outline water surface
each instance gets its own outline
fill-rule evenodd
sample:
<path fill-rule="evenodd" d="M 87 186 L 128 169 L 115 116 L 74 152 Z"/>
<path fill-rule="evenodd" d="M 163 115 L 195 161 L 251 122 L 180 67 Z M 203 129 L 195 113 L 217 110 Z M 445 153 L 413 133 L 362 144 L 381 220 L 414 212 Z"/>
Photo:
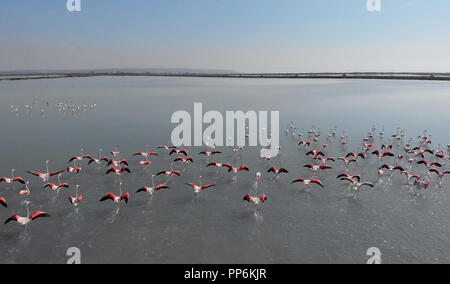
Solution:
<path fill-rule="evenodd" d="M 384 125 L 386 134 L 383 140 L 377 135 L 375 144 L 390 143 L 389 136 L 399 128 L 406 131 L 405 144 L 411 136 L 414 144 L 426 128 L 432 135 L 433 147 L 445 148 L 450 141 L 449 123 L 450 85 L 446 82 L 359 80 L 301 80 L 102 77 L 86 78 L 0 82 L 0 176 L 9 176 L 12 167 L 16 173 L 31 181 L 30 209 L 46 211 L 53 216 L 48 219 L 38 219 L 24 232 L 23 227 L 11 223 L 0 227 L 0 263 L 63 263 L 67 262 L 66 250 L 70 247 L 81 248 L 83 263 L 363 263 L 367 262 L 366 249 L 379 246 L 385 263 L 450 262 L 449 179 L 445 181 L 442 188 L 435 188 L 418 197 L 410 192 L 403 179 L 394 178 L 389 185 L 381 184 L 373 190 L 361 192 L 357 199 L 348 198 L 344 190 L 347 185 L 336 182 L 335 175 L 343 169 L 363 174 L 364 179 L 377 182 L 378 161 L 370 159 L 348 169 L 337 162 L 330 172 L 319 176 L 326 185 L 326 192 L 315 188 L 308 192 L 289 182 L 298 177 L 310 177 L 310 171 L 302 167 L 310 158 L 305 157 L 306 150 L 297 146 L 298 138 L 283 135 L 287 125 L 293 120 L 299 132 L 306 133 L 313 125 L 322 132 L 321 144 L 332 127 L 338 126 L 338 135 L 349 135 L 349 144 L 344 147 L 334 140 L 329 141 L 329 154 L 335 156 L 360 150 L 361 142 L 374 124 L 379 133 Z M 170 143 L 170 117 L 177 109 L 192 112 L 194 102 L 202 102 L 204 111 L 251 110 L 280 110 L 281 154 L 270 162 L 257 159 L 259 148 L 245 148 L 237 164 L 244 161 L 252 171 L 240 174 L 236 182 L 224 170 L 206 169 L 207 159 L 197 155 L 201 148 L 189 148 L 195 160 L 195 165 L 175 167 L 184 170 L 182 177 L 169 179 L 170 190 L 157 192 L 152 198 L 145 194 L 134 194 L 139 187 L 151 184 L 151 174 L 169 166 L 171 160 L 162 150 L 159 157 L 152 157 L 153 164 L 145 169 L 138 165 L 139 158 L 130 157 L 132 153 L 146 150 L 146 144 L 154 151 L 157 145 Z M 25 173 L 26 170 L 45 170 L 45 161 L 49 160 L 51 170 L 66 169 L 69 158 L 81 151 L 97 157 L 100 147 L 109 152 L 117 146 L 128 161 L 133 173 L 122 177 L 124 191 L 131 192 L 130 202 L 119 207 L 109 202 L 99 203 L 99 199 L 107 192 L 118 193 L 118 177 L 104 175 L 107 167 L 89 166 L 82 161 L 83 171 L 80 175 L 64 174 L 62 179 L 72 186 L 59 194 L 43 189 L 40 180 Z M 8 200 L 8 208 L 0 208 L 0 220 L 5 220 L 14 213 L 24 214 L 23 198 L 17 196 L 20 186 L 1 183 L 0 194 Z M 259 208 L 259 215 L 255 216 L 254 207 L 241 201 L 244 194 L 257 191 L 252 187 L 256 171 L 264 172 L 257 192 L 266 194 L 269 200 Z M 184 183 L 198 181 L 201 174 L 205 183 L 216 183 L 217 187 L 195 196 Z M 87 111 L 63 114 L 55 108 L 59 102 L 87 105 Z M 275 181 L 264 173 L 271 165 L 288 168 L 289 174 Z M 68 195 L 74 195 L 74 184 L 78 184 L 85 198 L 76 211 L 68 201 Z M 230 148 L 222 148 L 223 155 L 216 158 L 220 161 L 232 161 L 234 156 Z M 37 104 L 30 114 L 22 108 L 35 100 Z M 18 112 L 11 111 L 10 105 L 22 107 Z M 165 178 L 157 177 L 156 182 L 166 182 Z M 402 152 L 399 145 L 393 151 Z M 89 106 L 97 104 L 94 112 Z"/>

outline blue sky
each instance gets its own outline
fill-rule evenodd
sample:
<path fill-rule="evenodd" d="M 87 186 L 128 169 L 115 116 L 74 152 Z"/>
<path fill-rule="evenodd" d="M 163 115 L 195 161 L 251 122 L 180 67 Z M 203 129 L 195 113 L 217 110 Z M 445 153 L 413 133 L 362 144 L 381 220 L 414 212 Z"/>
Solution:
<path fill-rule="evenodd" d="M 131 67 L 148 68 L 188 68 L 229 69 L 245 72 L 387 71 L 450 71 L 450 0 L 382 0 L 382 12 L 369 12 L 366 8 L 366 0 L 153 0 L 81 0 L 82 11 L 70 13 L 66 9 L 66 0 L 1 0 L 0 5 L 0 70 L 43 69 L 126 68 Z"/>

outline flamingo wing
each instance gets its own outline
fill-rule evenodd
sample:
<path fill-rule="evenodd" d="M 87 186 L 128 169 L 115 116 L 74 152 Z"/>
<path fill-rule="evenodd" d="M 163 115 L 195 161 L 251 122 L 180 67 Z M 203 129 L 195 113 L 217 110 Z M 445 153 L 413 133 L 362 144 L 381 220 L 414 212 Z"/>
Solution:
<path fill-rule="evenodd" d="M 317 179 L 313 179 L 312 178 L 311 183 L 313 183 L 317 184 L 323 188 L 324 188 L 324 187 L 323 183 L 319 180 Z"/>
<path fill-rule="evenodd" d="M 111 193 L 107 193 L 105 196 L 100 199 L 100 202 L 107 201 L 105 200 L 110 200 L 115 201 L 116 197 L 115 195 Z"/>
<path fill-rule="evenodd" d="M 49 176 L 54 176 L 64 172 L 63 170 L 59 171 L 56 171 L 49 173 Z"/>
<path fill-rule="evenodd" d="M 343 181 L 349 181 L 353 183 L 354 184 L 358 183 L 356 181 L 356 180 L 350 177 L 346 177 L 341 179 Z"/>
<path fill-rule="evenodd" d="M 131 173 L 130 169 L 126 166 L 125 166 L 121 168 L 120 172 L 126 172 Z"/>
<path fill-rule="evenodd" d="M 381 166 L 380 169 L 390 169 L 391 168 L 389 164 L 385 164 Z"/>
<path fill-rule="evenodd" d="M 15 182 L 18 182 L 22 184 L 25 184 L 25 182 L 23 178 L 21 177 L 16 177 L 12 180 Z"/>
<path fill-rule="evenodd" d="M 149 188 L 150 187 L 145 186 L 143 187 L 142 187 L 136 191 L 136 193 L 145 192 L 147 192 Z"/>
<path fill-rule="evenodd" d="M 338 179 L 343 177 L 347 177 L 351 176 L 347 173 L 346 172 L 339 174 L 336 178 Z"/>
<path fill-rule="evenodd" d="M 115 167 L 111 166 L 113 167 L 110 167 L 106 173 L 107 174 L 111 173 L 112 172 L 117 173 L 118 171 Z"/>
<path fill-rule="evenodd" d="M 160 184 L 156 186 L 155 190 L 165 189 L 169 189 L 169 186 L 168 186 L 164 184 Z"/>
<path fill-rule="evenodd" d="M 162 174 L 166 174 L 167 172 L 167 170 L 163 170 L 159 172 L 154 176 L 158 176 Z"/>
<path fill-rule="evenodd" d="M 245 165 L 244 164 L 240 166 L 239 170 L 240 170 L 243 171 L 241 170 L 249 171 L 249 168 Z"/>
<path fill-rule="evenodd" d="M 250 202 L 252 198 L 249 194 L 248 194 L 244 196 L 243 199 L 245 201 L 246 201 Z"/>
<path fill-rule="evenodd" d="M 361 180 L 361 175 L 355 175 L 351 177 L 353 178 L 351 179 L 357 180 L 359 183 Z"/>
<path fill-rule="evenodd" d="M 200 188 L 204 189 L 216 186 L 215 184 L 207 184 L 205 185 L 204 185 Z"/>
<path fill-rule="evenodd" d="M 433 168 L 432 170 L 431 168 L 429 172 L 433 172 L 439 175 L 441 175 L 441 173 L 437 168 Z"/>
<path fill-rule="evenodd" d="M 0 197 L 0 204 L 6 208 L 8 207 L 6 201 L 4 197 Z"/>
<path fill-rule="evenodd" d="M 192 186 L 190 187 L 195 188 L 197 185 L 194 183 L 187 183 L 187 185 Z"/>
<path fill-rule="evenodd" d="M 30 220 L 34 220 L 41 217 L 50 217 L 50 215 L 45 212 L 39 211 L 35 211 L 37 212 L 32 213 L 30 217 L 29 216 Z"/>
<path fill-rule="evenodd" d="M 276 173 L 277 171 L 275 167 L 271 167 L 267 172 L 269 173 L 270 172 Z"/>
<path fill-rule="evenodd" d="M 259 199 L 260 199 L 261 202 L 265 202 L 267 200 L 267 196 L 264 194 L 262 194 Z"/>
<path fill-rule="evenodd" d="M 12 221 L 19 221 L 17 220 L 21 217 L 18 215 L 14 215 L 10 217 L 3 223 L 6 224 L 7 224 Z"/>
<path fill-rule="evenodd" d="M 299 178 L 291 182 L 291 184 L 301 182 L 303 183 L 305 180 L 305 178 Z"/>
<path fill-rule="evenodd" d="M 26 173 L 33 174 L 31 175 L 38 176 L 39 177 L 43 175 L 41 172 L 33 171 L 26 171 Z M 4 179 L 3 177 L 2 181 Z"/>
<path fill-rule="evenodd" d="M 127 204 L 130 196 L 129 193 L 127 193 L 123 194 L 120 198 L 120 201 L 125 200 L 126 205 Z"/>
<path fill-rule="evenodd" d="M 405 169 L 401 166 L 399 165 L 397 166 L 396 166 L 392 169 L 395 170 L 399 170 L 403 172 L 404 170 Z"/>
<path fill-rule="evenodd" d="M 441 166 L 443 165 L 437 162 L 433 162 L 432 161 L 431 166 L 443 167 Z"/>

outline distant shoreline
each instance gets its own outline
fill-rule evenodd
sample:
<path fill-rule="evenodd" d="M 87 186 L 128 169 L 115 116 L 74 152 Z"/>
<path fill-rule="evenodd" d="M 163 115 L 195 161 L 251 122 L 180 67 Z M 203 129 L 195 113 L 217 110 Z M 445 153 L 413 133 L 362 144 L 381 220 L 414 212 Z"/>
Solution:
<path fill-rule="evenodd" d="M 88 73 L 85 72 L 81 73 L 49 73 L 41 74 L 37 73 L 5 75 L 0 75 L 0 81 L 35 80 L 49 79 L 72 78 L 101 77 L 101 76 L 134 77 L 142 76 L 143 77 L 182 77 L 205 78 L 250 78 L 265 79 L 366 79 L 389 80 L 416 80 L 439 81 L 450 81 L 450 73 L 377 73 L 373 72 L 333 73 L 177 73 L 155 72 L 96 72 Z"/>

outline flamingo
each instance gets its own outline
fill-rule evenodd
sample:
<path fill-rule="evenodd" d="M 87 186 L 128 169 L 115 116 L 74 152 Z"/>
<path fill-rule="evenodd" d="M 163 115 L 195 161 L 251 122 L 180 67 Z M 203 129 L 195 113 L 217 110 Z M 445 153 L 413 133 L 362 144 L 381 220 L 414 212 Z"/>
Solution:
<path fill-rule="evenodd" d="M 142 166 L 147 166 L 152 164 L 152 161 L 148 160 L 144 160 L 146 161 L 141 161 L 138 163 Z"/>
<path fill-rule="evenodd" d="M 418 180 L 422 177 L 420 175 L 416 174 L 411 174 L 407 171 L 405 171 L 407 170 L 403 171 L 403 175 L 404 173 L 407 178 L 408 180 L 409 181 L 413 179 Z"/>
<path fill-rule="evenodd" d="M 416 179 L 414 182 L 414 186 L 419 190 L 426 189 L 430 186 L 431 182 L 430 180 L 426 181 L 426 182 L 424 181 L 420 181 L 420 179 Z"/>
<path fill-rule="evenodd" d="M 82 171 L 82 167 L 77 166 L 71 167 L 73 166 L 68 166 L 67 171 L 67 172 L 72 173 L 77 173 L 77 174 L 81 172 Z"/>
<path fill-rule="evenodd" d="M 438 167 L 442 167 L 442 166 L 439 162 L 435 161 L 430 163 L 426 160 L 420 160 L 422 161 L 418 161 L 417 164 L 421 164 L 425 165 L 428 169 L 430 169 L 434 166 Z"/>
<path fill-rule="evenodd" d="M 314 171 L 314 172 L 318 172 L 320 170 L 332 169 L 332 167 L 328 165 L 324 164 L 326 165 L 318 165 L 308 164 L 303 167 L 308 168 Z"/>
<path fill-rule="evenodd" d="M 351 158 L 356 158 L 356 154 L 353 152 L 348 153 L 345 157 L 346 158 L 353 157 Z"/>
<path fill-rule="evenodd" d="M 338 159 L 338 160 L 342 160 L 343 161 L 345 165 L 349 166 L 352 162 L 355 162 L 356 164 L 357 160 L 356 158 L 349 159 L 349 160 L 345 157 L 341 157 L 339 158 Z"/>
<path fill-rule="evenodd" d="M 398 170 L 402 172 L 404 172 L 405 171 L 403 167 L 399 165 L 395 166 L 390 166 L 390 165 L 386 163 L 387 164 L 383 164 L 379 169 L 379 170 L 384 169 L 388 169 L 386 170 L 393 171 Z"/>
<path fill-rule="evenodd" d="M 19 195 L 22 196 L 27 196 L 31 194 L 31 192 L 29 186 L 30 182 L 28 181 L 27 181 L 24 188 L 19 191 Z"/>
<path fill-rule="evenodd" d="M 359 182 L 361 177 L 360 175 L 353 175 L 353 176 L 345 172 L 344 172 L 340 174 L 335 178 L 340 179 L 345 177 L 349 178 L 348 177 L 355 179 L 357 179 Z"/>
<path fill-rule="evenodd" d="M 442 172 L 438 169 L 437 168 L 433 168 L 429 170 L 431 171 L 429 172 L 432 172 L 436 174 L 437 174 L 437 175 L 439 179 L 439 186 L 442 185 L 442 181 L 446 174 L 450 174 L 450 170 L 445 170 L 447 171 Z"/>
<path fill-rule="evenodd" d="M 244 196 L 243 200 L 253 204 L 258 205 L 265 202 L 267 200 L 267 196 L 264 194 L 263 194 L 259 197 L 254 197 L 248 194 Z"/>
<path fill-rule="evenodd" d="M 174 170 L 170 171 L 165 169 L 161 171 L 156 174 L 156 176 L 163 174 L 166 176 L 170 176 L 175 175 L 181 176 L 181 175 L 180 171 L 176 170 Z"/>
<path fill-rule="evenodd" d="M 176 153 L 177 155 L 184 154 L 187 158 L 188 154 L 186 149 L 177 150 L 179 149 L 172 149 L 169 154 L 169 155 L 173 155 L 171 154 Z"/>
<path fill-rule="evenodd" d="M 24 184 L 25 184 L 25 182 L 23 178 L 19 176 L 20 177 L 15 177 L 14 175 L 15 169 L 12 169 L 11 172 L 11 178 L 5 177 L 0 178 L 0 183 L 3 182 L 10 184 L 14 182 L 18 182 Z"/>
<path fill-rule="evenodd" d="M 239 171 L 244 171 L 242 170 L 249 171 L 249 168 L 244 164 L 243 164 L 238 168 L 237 168 L 233 166 L 229 163 L 225 163 L 222 165 L 228 168 L 228 172 L 232 172 L 236 174 Z"/>
<path fill-rule="evenodd" d="M 387 146 L 384 144 L 383 144 L 381 148 L 381 150 L 385 150 L 389 151 L 393 149 L 393 144 L 391 144 Z"/>
<path fill-rule="evenodd" d="M 154 176 L 156 175 L 152 175 L 152 187 L 150 187 L 146 186 L 142 187 L 135 192 L 137 193 L 142 192 L 146 192 L 150 194 L 151 195 L 153 195 L 154 192 L 163 189 L 169 189 L 169 187 L 167 185 L 163 184 L 158 184 L 156 187 L 154 181 Z"/>
<path fill-rule="evenodd" d="M 200 186 L 195 184 L 196 183 L 187 183 L 187 185 L 191 186 L 194 190 L 195 193 L 199 193 L 201 190 L 215 186 L 214 184 L 208 184 Z"/>
<path fill-rule="evenodd" d="M 214 150 L 210 151 L 209 151 L 206 150 L 202 151 L 198 154 L 200 155 L 204 155 L 208 157 L 210 157 L 216 154 L 218 154 L 222 153 L 222 152 L 218 150 Z"/>
<path fill-rule="evenodd" d="M 291 184 L 295 183 L 299 183 L 299 182 L 304 184 L 305 185 L 309 185 L 316 184 L 323 188 L 324 188 L 324 186 L 322 182 L 318 179 L 312 179 L 298 178 L 291 182 Z"/>
<path fill-rule="evenodd" d="M 214 166 L 218 168 L 221 168 L 226 165 L 224 163 L 212 162 L 208 164 L 207 167 Z"/>
<path fill-rule="evenodd" d="M 303 141 L 303 140 L 299 142 L 298 145 L 301 146 L 303 145 L 304 146 L 310 147 L 312 143 L 313 142 L 307 141 Z"/>
<path fill-rule="evenodd" d="M 193 158 L 191 157 L 184 158 L 183 156 L 181 156 L 177 157 L 174 161 L 175 162 L 179 161 L 183 163 L 184 164 L 188 164 L 189 162 L 193 163 Z"/>
<path fill-rule="evenodd" d="M 118 167 L 122 165 L 128 166 L 128 163 L 126 159 L 121 159 L 120 161 L 118 160 L 110 159 L 107 164 L 107 166 L 113 165 L 114 167 Z"/>
<path fill-rule="evenodd" d="M 353 189 L 357 192 L 359 191 L 362 186 L 368 186 L 373 188 L 375 186 L 370 182 L 360 182 L 355 179 L 354 179 L 350 177 L 345 177 L 340 180 L 346 181 L 350 181 L 353 186 Z"/>
<path fill-rule="evenodd" d="M 110 152 L 113 156 L 113 157 L 117 157 L 120 153 L 121 152 L 117 150 L 117 146 L 115 150 Z"/>
<path fill-rule="evenodd" d="M 194 189 L 194 193 L 198 193 L 204 189 L 205 189 L 216 186 L 215 184 L 210 184 L 202 185 L 201 179 L 203 178 L 200 175 L 200 185 L 198 185 L 194 183 L 190 182 L 192 183 L 188 183 L 186 184 L 190 186 Z"/>
<path fill-rule="evenodd" d="M 113 166 L 111 166 L 106 173 L 106 175 L 111 173 L 115 173 L 116 175 L 120 175 L 124 172 L 126 172 L 131 173 L 130 169 L 127 166 L 123 166 L 120 170 L 117 168 Z"/>
<path fill-rule="evenodd" d="M 436 168 L 432 168 L 430 171 L 430 172 L 434 172 L 436 174 L 440 177 L 443 178 L 446 174 L 450 174 L 450 170 L 447 170 L 443 172 L 439 171 L 440 170 Z"/>
<path fill-rule="evenodd" d="M 122 182 L 120 182 L 120 184 L 119 188 L 120 192 L 119 196 L 117 196 L 111 193 L 107 193 L 105 196 L 100 199 L 100 202 L 102 202 L 106 200 L 111 200 L 115 203 L 119 203 L 124 200 L 125 200 L 125 203 L 129 203 L 128 202 L 130 196 L 128 192 L 123 194 L 122 193 Z"/>
<path fill-rule="evenodd" d="M 52 190 L 57 191 L 58 194 L 60 190 L 64 188 L 69 188 L 69 184 L 67 183 L 61 183 L 60 179 L 61 175 L 60 173 L 58 176 L 58 185 L 57 185 L 53 183 L 48 183 L 42 188 L 50 188 Z"/>
<path fill-rule="evenodd" d="M 160 156 L 155 152 L 138 152 L 134 154 L 133 155 L 133 156 L 137 156 L 148 157 L 153 155 L 158 156 Z"/>
<path fill-rule="evenodd" d="M 100 165 L 102 161 L 108 162 L 109 161 L 107 157 L 106 156 L 102 156 L 103 150 L 104 149 L 100 149 L 99 152 L 99 157 L 101 158 L 97 159 L 92 157 L 89 158 L 88 166 L 89 165 L 91 164 L 94 163 L 98 165 Z"/>
<path fill-rule="evenodd" d="M 81 201 L 83 199 L 83 195 L 78 195 L 78 193 L 79 185 L 76 185 L 76 192 L 75 197 L 71 196 L 69 197 L 69 201 L 72 205 L 77 206 L 78 206 L 78 205 Z"/>
<path fill-rule="evenodd" d="M 27 217 L 22 217 L 16 214 L 10 217 L 6 220 L 4 224 L 7 224 L 12 221 L 16 221 L 17 223 L 26 227 L 29 223 L 38 218 L 45 217 L 50 217 L 50 215 L 45 212 L 41 211 L 37 211 L 31 214 L 29 213 L 29 209 L 28 207 L 29 203 L 28 201 L 24 204 L 26 204 Z"/>
<path fill-rule="evenodd" d="M 171 149 L 176 149 L 176 146 L 172 145 L 168 146 L 166 145 L 162 145 L 156 148 L 160 149 L 164 149 L 168 151 Z"/>
<path fill-rule="evenodd" d="M 312 155 L 315 159 L 316 158 L 319 156 L 325 157 L 325 155 L 323 151 L 319 150 L 320 151 L 312 150 L 308 152 L 307 152 L 306 156 Z"/>
<path fill-rule="evenodd" d="M 64 172 L 65 171 L 61 171 L 49 172 L 48 164 L 49 162 L 47 159 L 46 164 L 46 173 L 42 173 L 37 171 L 27 171 L 27 173 L 31 174 L 40 178 L 43 182 L 47 182 L 48 181 L 50 177 L 57 175 Z"/>
<path fill-rule="evenodd" d="M 68 163 L 71 163 L 73 161 L 82 161 L 83 158 L 90 158 L 90 156 L 89 155 L 83 156 L 83 149 L 81 149 L 80 156 L 74 156 L 70 159 Z"/>
<path fill-rule="evenodd" d="M 277 169 L 274 167 L 272 167 L 267 171 L 268 173 L 273 172 L 277 177 L 283 173 L 288 173 L 288 171 L 284 168 Z"/>
<path fill-rule="evenodd" d="M 320 161 L 324 164 L 328 163 L 330 161 L 334 162 L 337 160 L 333 157 L 329 157 L 325 159 L 324 157 L 320 156 L 319 156 L 315 159 Z"/>

